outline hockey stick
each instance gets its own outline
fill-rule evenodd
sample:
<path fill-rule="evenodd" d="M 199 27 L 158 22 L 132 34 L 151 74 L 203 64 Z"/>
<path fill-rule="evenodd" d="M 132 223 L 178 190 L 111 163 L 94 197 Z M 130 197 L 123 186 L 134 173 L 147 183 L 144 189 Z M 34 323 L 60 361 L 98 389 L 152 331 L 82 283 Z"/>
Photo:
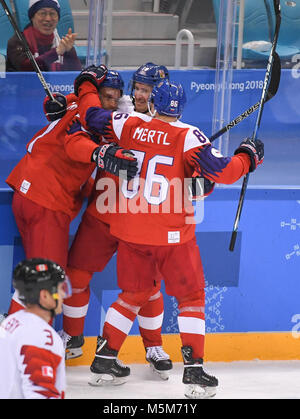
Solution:
<path fill-rule="evenodd" d="M 269 101 L 273 97 L 274 97 L 277 92 L 279 86 L 281 73 L 281 63 L 278 54 L 274 51 L 274 57 L 273 68 L 271 73 L 271 77 L 267 92 L 265 96 L 264 102 Z M 216 139 L 245 119 L 259 108 L 261 101 L 259 101 L 233 120 L 220 130 L 214 134 L 209 138 L 210 142 L 214 141 Z"/>
<path fill-rule="evenodd" d="M 268 88 L 265 101 L 266 102 L 276 95 L 279 86 L 281 73 L 281 63 L 278 54 L 274 51 L 274 60 L 273 67 L 271 75 L 271 79 Z M 211 136 L 209 139 L 211 143 L 219 137 L 245 119 L 258 109 L 261 101 L 259 101 L 233 120 L 220 130 Z M 198 195 L 195 191 L 197 187 L 198 181 L 202 176 L 193 177 L 191 189 L 190 191 L 191 197 Z"/>
<path fill-rule="evenodd" d="M 48 87 L 46 82 L 36 61 L 29 47 L 26 39 L 18 27 L 17 23 L 16 22 L 5 1 L 6 0 L 0 0 L 0 1 L 5 12 L 11 24 L 14 29 L 17 36 L 22 43 L 25 50 L 25 52 L 33 67 L 48 97 L 53 101 L 57 103 L 62 107 L 63 105 L 55 99 L 53 95 Z"/>
<path fill-rule="evenodd" d="M 267 88 L 272 71 L 274 60 L 275 52 L 277 44 L 279 33 L 281 21 L 280 4 L 280 0 L 273 0 L 276 22 L 275 26 L 275 30 L 273 39 L 266 72 L 264 82 L 264 86 L 263 88 L 260 102 L 258 115 L 256 120 L 255 127 L 253 132 L 252 139 L 254 141 L 256 140 L 260 124 L 266 96 L 267 92 Z M 238 226 L 242 210 L 249 177 L 249 172 L 244 177 L 243 183 L 240 195 L 239 202 L 236 215 L 229 248 L 230 252 L 234 250 L 235 242 L 236 242 Z"/>

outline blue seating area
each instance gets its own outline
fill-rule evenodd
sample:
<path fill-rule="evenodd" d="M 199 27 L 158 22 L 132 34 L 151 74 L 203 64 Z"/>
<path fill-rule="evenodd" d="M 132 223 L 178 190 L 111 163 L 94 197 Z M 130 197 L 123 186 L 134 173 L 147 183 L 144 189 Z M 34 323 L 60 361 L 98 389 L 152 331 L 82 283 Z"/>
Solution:
<path fill-rule="evenodd" d="M 7 41 L 13 36 L 14 32 L 14 31 L 10 22 L 2 7 L 0 7 L 0 53 L 4 56 L 6 56 Z M 11 7 L 8 1 L 7 4 L 11 11 Z"/>
<path fill-rule="evenodd" d="M 243 48 L 242 57 L 245 62 L 252 61 L 254 62 L 267 60 L 269 54 L 275 26 L 275 16 L 273 4 L 273 0 L 245 0 L 244 24 L 243 43 Z M 277 51 L 282 61 L 290 61 L 293 56 L 300 52 L 300 2 L 291 2 L 281 1 L 281 24 L 277 47 Z M 221 0 L 213 0 L 214 11 L 217 24 L 219 20 L 219 12 Z M 235 46 L 237 49 L 238 37 L 238 24 L 235 34 Z M 239 14 L 239 6 L 238 4 L 237 15 L 237 22 Z"/>

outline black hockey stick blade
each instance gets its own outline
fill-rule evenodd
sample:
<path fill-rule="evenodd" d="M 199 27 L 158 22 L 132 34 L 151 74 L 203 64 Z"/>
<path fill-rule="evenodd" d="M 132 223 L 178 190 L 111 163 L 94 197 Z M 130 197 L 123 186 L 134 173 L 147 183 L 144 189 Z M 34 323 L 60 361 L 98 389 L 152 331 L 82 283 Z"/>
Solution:
<path fill-rule="evenodd" d="M 274 69 L 277 73 L 277 77 L 279 75 L 280 80 L 280 72 L 278 69 L 278 63 L 277 65 L 277 69 L 273 67 L 275 62 L 279 60 L 280 61 L 279 57 L 276 51 L 277 42 L 279 34 L 281 20 L 280 7 L 280 0 L 273 0 L 274 8 L 276 19 L 275 33 L 274 34 L 271 50 L 269 57 L 262 94 L 259 106 L 259 110 L 254 129 L 252 139 L 255 141 L 257 137 L 258 130 L 260 126 L 261 118 L 264 107 L 266 100 L 267 93 L 266 86 L 270 86 L 271 80 L 270 82 Z M 238 226 L 243 206 L 246 191 L 249 177 L 249 172 L 244 177 L 243 183 L 241 191 L 232 234 L 230 243 L 229 248 L 230 252 L 234 250 L 237 234 Z"/>
<path fill-rule="evenodd" d="M 266 96 L 267 96 L 265 102 L 266 102 L 275 96 L 278 90 L 280 82 L 281 74 L 281 63 L 280 58 L 276 51 L 274 51 L 273 56 L 273 64 L 271 76 Z"/>
<path fill-rule="evenodd" d="M 281 64 L 279 55 L 278 55 L 275 50 L 273 56 L 274 58 L 272 72 L 268 90 L 267 93 L 267 99 L 264 101 L 266 102 L 274 96 L 277 92 L 279 85 L 281 73 Z M 244 177 L 240 196 L 240 200 L 234 225 L 230 242 L 229 249 L 231 251 L 233 251 L 235 246 L 237 235 L 238 222 L 240 218 L 241 214 L 242 206 L 243 199 L 245 194 L 248 182 L 249 177 L 249 173 Z"/>
<path fill-rule="evenodd" d="M 14 17 L 10 11 L 5 1 L 6 0 L 0 0 L 0 1 L 5 12 L 17 36 L 22 43 L 25 50 L 25 52 L 33 67 L 47 95 L 51 100 L 56 102 L 61 106 L 63 106 L 60 102 L 56 101 L 47 84 L 35 59 L 28 45 L 27 41 L 25 37 L 20 30 L 16 22 Z"/>
<path fill-rule="evenodd" d="M 280 83 L 281 69 L 281 63 L 279 55 L 274 51 L 274 56 L 273 67 L 269 84 L 265 100 L 266 103 L 268 101 L 276 95 Z M 240 115 L 230 122 L 224 127 L 209 138 L 210 142 L 212 142 L 231 129 L 241 122 L 249 116 L 258 109 L 260 105 L 260 101 L 254 105 L 249 108 Z"/>

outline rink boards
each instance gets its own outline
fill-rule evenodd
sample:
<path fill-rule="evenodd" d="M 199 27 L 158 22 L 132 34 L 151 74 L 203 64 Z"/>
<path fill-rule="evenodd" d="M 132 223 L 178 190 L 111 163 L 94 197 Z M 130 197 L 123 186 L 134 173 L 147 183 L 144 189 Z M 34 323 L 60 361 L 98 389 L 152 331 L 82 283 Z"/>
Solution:
<path fill-rule="evenodd" d="M 259 137 L 265 141 L 265 164 L 251 176 L 241 219 L 236 249 L 233 253 L 228 251 L 229 241 L 239 197 L 240 186 L 219 188 L 205 201 L 203 222 L 197 225 L 197 238 L 203 261 L 206 283 L 206 358 L 212 361 L 227 361 L 245 359 L 300 359 L 300 306 L 299 302 L 300 288 L 299 274 L 300 270 L 300 134 L 299 77 L 293 70 L 283 70 L 280 87 L 276 96 L 266 104 Z M 24 153 L 26 142 L 46 122 L 42 112 L 43 91 L 35 74 L 10 74 L 5 78 L 0 78 L 0 121 L 2 129 L 0 136 L 0 217 L 1 221 L 0 238 L 1 282 L 0 313 L 7 310 L 12 292 L 11 278 L 13 267 L 25 256 L 11 210 L 12 193 L 5 185 L 5 177 Z M 197 71 L 171 71 L 171 78 L 183 83 L 189 99 L 183 117 L 183 121 L 196 125 L 209 135 L 211 131 L 211 122 L 214 88 L 214 70 L 201 70 Z M 84 357 L 76 362 L 88 364 L 95 348 L 95 337 L 102 327 L 106 311 L 118 294 L 114 256 L 104 271 L 95 274 L 91 283 L 91 299 L 85 326 L 86 345 Z M 243 70 L 234 72 L 231 113 L 234 118 L 259 100 L 264 70 Z M 162 330 L 165 348 L 175 361 L 180 359 L 176 301 L 164 293 L 165 312 Z M 122 360 L 132 362 L 144 362 L 144 352 L 137 323 L 134 323 L 132 330 L 122 349 Z M 73 90 L 72 80 L 77 73 L 54 73 L 45 75 L 52 89 L 67 94 Z M 230 154 L 245 135 L 252 135 L 255 118 L 253 114 L 232 130 L 229 143 Z M 80 220 L 80 215 L 72 224 L 70 234 L 70 244 Z M 132 72 L 122 72 L 126 86 Z M 56 327 L 60 328 L 61 318 L 57 318 Z"/>
<path fill-rule="evenodd" d="M 299 359 L 300 310 L 299 305 L 300 286 L 299 279 L 300 245 L 299 236 L 299 218 L 300 190 L 248 189 L 242 217 L 235 252 L 229 252 L 228 248 L 233 219 L 240 190 L 231 188 L 217 188 L 213 195 L 205 201 L 205 214 L 203 222 L 197 226 L 197 238 L 203 261 L 206 284 L 206 357 L 212 361 L 224 361 L 244 359 Z M 102 328 L 107 308 L 118 296 L 115 259 L 115 255 L 102 273 L 96 273 L 91 282 L 91 299 L 85 326 L 86 346 L 86 358 L 80 358 L 79 363 L 86 362 L 92 355 L 95 345 L 95 338 Z M 1 289 L 0 302 L 2 311 L 6 311 L 12 290 L 10 283 L 12 267 L 24 257 L 23 249 L 10 207 L 12 192 L 2 192 L 0 194 L 1 203 L 0 208 L 1 220 L 5 219 L 1 233 L 0 252 L 1 262 Z M 177 318 L 178 313 L 176 299 L 165 294 L 163 283 L 162 290 L 164 295 L 165 311 L 162 332 L 164 336 L 164 343 L 175 360 L 180 357 Z M 144 353 L 136 321 L 128 339 L 122 349 L 124 360 L 144 362 Z M 80 217 L 72 223 L 70 243 L 77 228 Z M 56 321 L 56 329 L 61 328 L 61 316 Z"/>

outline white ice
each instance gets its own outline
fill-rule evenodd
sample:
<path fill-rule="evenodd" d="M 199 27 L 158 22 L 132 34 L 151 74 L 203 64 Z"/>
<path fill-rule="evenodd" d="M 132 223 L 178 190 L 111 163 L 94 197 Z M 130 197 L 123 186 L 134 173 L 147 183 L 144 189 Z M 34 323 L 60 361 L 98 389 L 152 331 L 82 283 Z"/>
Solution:
<path fill-rule="evenodd" d="M 209 362 L 205 363 L 205 370 L 219 379 L 219 385 L 217 394 L 213 399 L 300 399 L 300 359 L 290 361 L 239 361 L 227 363 L 220 362 L 216 363 Z M 148 364 L 131 364 L 131 374 L 125 384 L 119 386 L 99 387 L 93 387 L 88 384 L 89 372 L 89 366 L 67 367 L 67 384 L 66 399 L 73 399 L 184 399 L 184 386 L 181 381 L 183 368 L 182 363 L 175 363 L 168 381 L 163 381 L 154 375 Z"/>

